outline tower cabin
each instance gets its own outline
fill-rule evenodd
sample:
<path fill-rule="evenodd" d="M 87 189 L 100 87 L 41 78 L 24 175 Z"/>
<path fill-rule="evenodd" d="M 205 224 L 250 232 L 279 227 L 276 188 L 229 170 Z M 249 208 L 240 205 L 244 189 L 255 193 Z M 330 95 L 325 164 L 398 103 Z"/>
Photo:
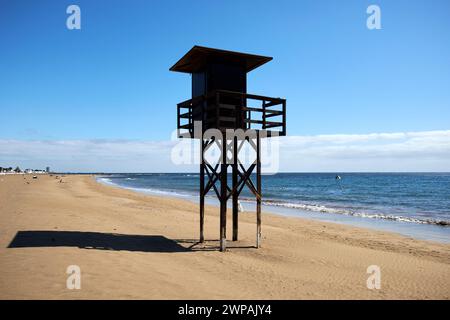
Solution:
<path fill-rule="evenodd" d="M 195 46 L 169 70 L 192 74 L 192 98 L 177 105 L 177 128 L 179 137 L 201 139 L 200 160 L 200 243 L 204 242 L 204 219 L 205 197 L 209 191 L 214 190 L 220 202 L 220 250 L 225 251 L 226 247 L 227 201 L 232 198 L 232 208 L 233 228 L 232 241 L 238 241 L 239 194 L 246 185 L 254 195 L 256 202 L 256 247 L 260 247 L 261 235 L 261 201 L 262 197 L 261 178 L 261 150 L 260 143 L 261 137 L 286 136 L 286 99 L 256 95 L 247 93 L 247 73 L 270 61 L 270 57 Z M 246 141 L 256 152 L 256 161 L 246 168 L 239 158 L 239 152 Z M 220 160 L 214 165 L 204 157 L 207 150 L 215 144 L 221 149 Z M 203 134 L 209 129 L 218 129 L 220 138 L 216 139 Z M 230 139 L 227 133 L 230 128 L 234 134 L 236 129 L 241 129 L 246 132 L 243 136 L 235 135 Z M 228 182 L 227 173 L 230 166 L 232 174 L 231 186 Z M 256 174 L 256 184 L 252 182 L 252 173 Z M 201 123 L 202 130 L 198 132 L 197 123 Z M 233 154 L 228 157 L 228 150 Z"/>
<path fill-rule="evenodd" d="M 177 125 L 179 137 L 198 138 L 193 136 L 194 121 L 202 121 L 202 131 L 212 128 L 224 131 L 228 129 L 244 129 L 267 130 L 267 136 L 271 136 L 275 129 L 277 135 L 284 136 L 286 132 L 285 117 L 286 99 L 259 96 L 247 93 L 247 73 L 272 60 L 272 57 L 263 56 L 204 47 L 194 46 L 176 63 L 169 70 L 192 74 L 192 98 L 177 105 Z"/>

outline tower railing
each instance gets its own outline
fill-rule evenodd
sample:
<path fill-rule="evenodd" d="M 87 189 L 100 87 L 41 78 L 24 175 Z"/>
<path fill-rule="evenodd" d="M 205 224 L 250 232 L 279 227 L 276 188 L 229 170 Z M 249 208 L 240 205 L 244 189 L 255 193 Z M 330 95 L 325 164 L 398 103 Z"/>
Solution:
<path fill-rule="evenodd" d="M 227 129 L 243 129 L 266 130 L 268 137 L 276 135 L 281 136 L 286 136 L 286 100 L 281 98 L 276 98 L 245 93 L 222 90 L 214 90 L 207 94 L 195 97 L 177 104 L 177 123 L 178 137 L 193 138 L 194 130 L 194 121 L 202 121 L 202 130 L 204 131 L 210 128 L 214 128 L 224 131 Z"/>

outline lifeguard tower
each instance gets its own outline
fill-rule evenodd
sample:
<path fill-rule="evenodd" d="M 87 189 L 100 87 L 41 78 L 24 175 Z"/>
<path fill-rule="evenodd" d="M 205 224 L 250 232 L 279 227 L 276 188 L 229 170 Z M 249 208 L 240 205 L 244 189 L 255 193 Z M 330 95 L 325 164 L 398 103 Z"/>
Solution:
<path fill-rule="evenodd" d="M 286 99 L 262 96 L 247 93 L 247 73 L 272 60 L 272 57 L 263 56 L 197 46 L 193 46 L 170 70 L 192 74 L 192 98 L 177 105 L 177 121 L 178 137 L 183 138 L 200 139 L 200 242 L 204 242 L 204 215 L 205 197 L 212 188 L 220 201 L 220 250 L 225 252 L 226 246 L 227 201 L 232 198 L 233 241 L 238 240 L 238 200 L 242 190 L 246 185 L 256 198 L 256 247 L 260 248 L 261 241 L 261 138 L 286 135 Z M 246 168 L 239 158 L 239 152 L 246 141 L 256 151 L 256 160 Z M 214 165 L 205 159 L 205 153 L 215 143 L 221 151 L 220 160 Z M 228 170 L 231 166 L 231 185 L 228 184 Z M 256 186 L 253 182 L 251 175 L 256 170 Z"/>

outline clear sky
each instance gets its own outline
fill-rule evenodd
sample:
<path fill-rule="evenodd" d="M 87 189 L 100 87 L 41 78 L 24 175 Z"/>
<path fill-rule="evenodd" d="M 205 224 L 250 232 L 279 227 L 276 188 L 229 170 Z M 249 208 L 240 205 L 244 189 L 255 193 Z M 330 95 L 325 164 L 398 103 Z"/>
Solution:
<path fill-rule="evenodd" d="M 169 72 L 169 68 L 194 45 L 200 45 L 272 56 L 274 60 L 248 75 L 248 91 L 257 94 L 286 98 L 288 102 L 288 132 L 289 136 L 360 135 L 375 133 L 422 132 L 450 130 L 450 0 L 385 1 L 381 0 L 241 1 L 170 1 L 80 1 L 46 1 L 0 0 L 0 138 L 10 149 L 20 142 L 43 141 L 167 141 L 176 125 L 176 103 L 190 98 L 190 76 L 185 74 Z M 382 30 L 370 30 L 366 27 L 367 7 L 376 3 L 381 9 Z M 81 7 L 81 30 L 66 29 L 67 8 L 71 3 Z M 64 169 L 108 170 L 109 163 L 92 167 L 76 162 Z M 21 159 L 23 165 L 41 165 L 45 162 L 37 155 Z M 0 156 L 0 161 L 13 161 L 13 154 L 5 152 Z M 145 167 L 129 167 L 130 171 L 145 171 Z"/>

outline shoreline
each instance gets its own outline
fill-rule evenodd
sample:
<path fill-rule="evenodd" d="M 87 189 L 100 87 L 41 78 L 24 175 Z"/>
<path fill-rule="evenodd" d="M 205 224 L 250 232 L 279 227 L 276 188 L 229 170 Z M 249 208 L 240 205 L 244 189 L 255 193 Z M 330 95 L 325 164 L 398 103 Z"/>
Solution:
<path fill-rule="evenodd" d="M 410 221 L 393 220 L 382 218 L 353 215 L 306 210 L 298 208 L 292 208 L 268 204 L 272 200 L 267 200 L 262 202 L 262 208 L 263 212 L 286 217 L 294 217 L 344 225 L 370 229 L 377 231 L 384 231 L 391 232 L 420 240 L 433 241 L 446 244 L 450 244 L 450 227 L 446 225 L 423 223 L 417 223 Z M 168 198 L 185 200 L 197 204 L 199 200 L 197 196 L 187 193 L 182 193 L 133 187 L 123 186 L 110 180 L 107 175 L 94 175 L 94 178 L 98 183 L 151 196 L 159 196 Z M 240 200 L 245 212 L 242 214 L 255 214 L 254 206 L 256 202 L 252 201 Z M 213 195 L 212 197 L 206 197 L 206 203 L 218 208 L 219 204 Z"/>
<path fill-rule="evenodd" d="M 239 242 L 228 241 L 228 250 L 224 254 L 218 251 L 218 216 L 216 208 L 208 205 L 205 211 L 205 244 L 198 244 L 198 206 L 188 201 L 144 195 L 131 191 L 98 183 L 93 176 L 66 175 L 61 183 L 52 176 L 40 176 L 35 180 L 21 176 L 0 178 L 0 269 L 0 298 L 7 299 L 302 299 L 450 299 L 450 245 L 413 239 L 390 233 L 279 215 L 263 212 L 262 233 L 262 248 L 254 249 L 256 226 L 252 214 L 240 216 Z M 370 290 L 366 287 L 367 269 L 371 264 L 380 266 L 382 274 L 382 289 Z M 66 285 L 68 265 L 79 265 L 82 273 L 81 290 L 67 290 Z"/>

